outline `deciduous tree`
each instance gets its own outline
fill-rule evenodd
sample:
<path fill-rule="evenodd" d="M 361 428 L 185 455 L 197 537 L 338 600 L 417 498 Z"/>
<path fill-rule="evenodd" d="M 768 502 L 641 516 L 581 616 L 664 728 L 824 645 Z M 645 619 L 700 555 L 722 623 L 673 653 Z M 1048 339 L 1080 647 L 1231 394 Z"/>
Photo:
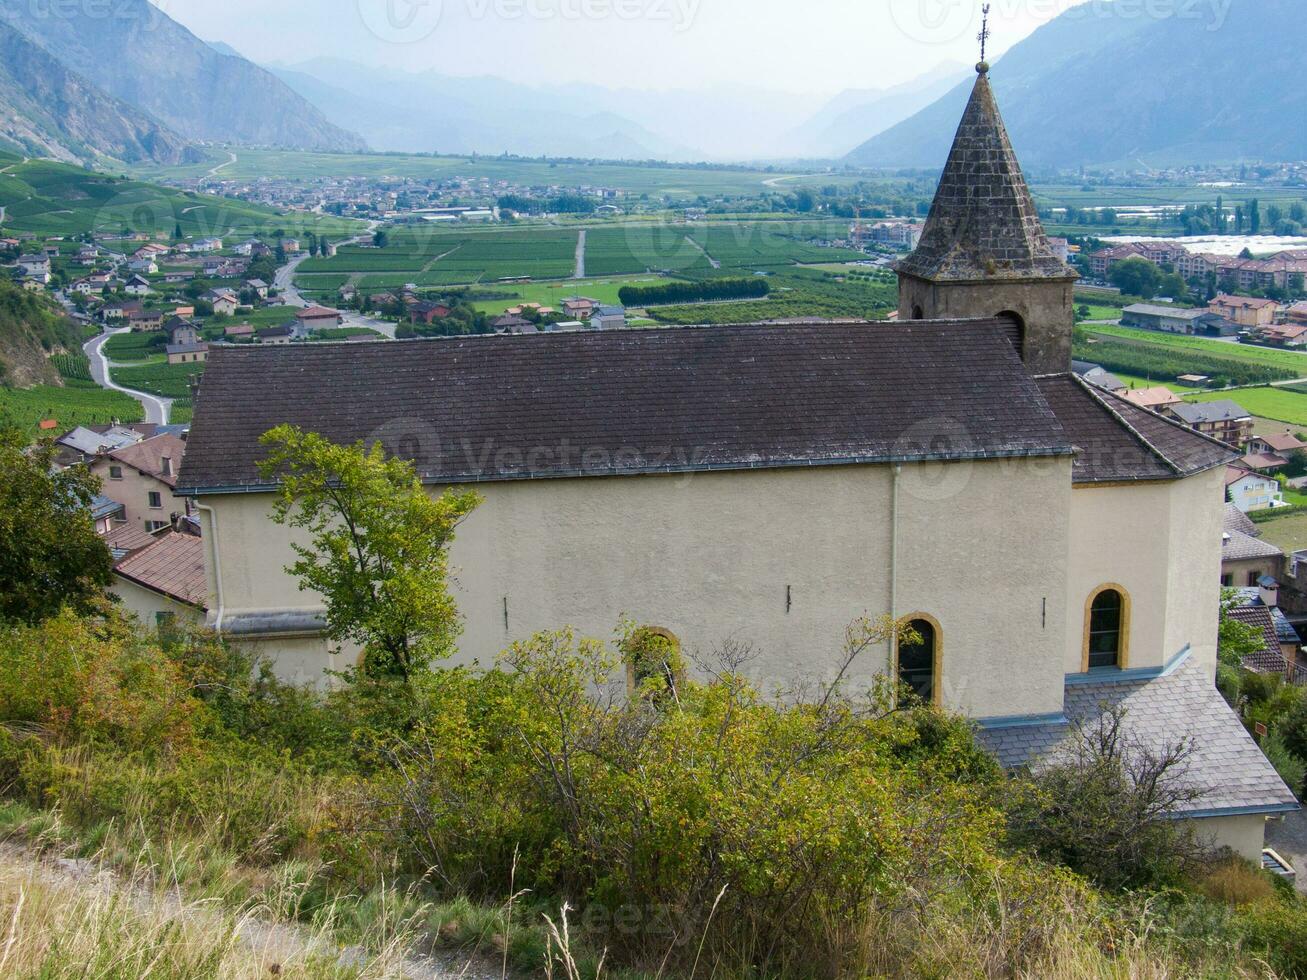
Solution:
<path fill-rule="evenodd" d="M 304 532 L 308 543 L 292 545 L 299 559 L 286 569 L 299 579 L 301 589 L 319 593 L 326 603 L 327 635 L 336 643 L 351 641 L 363 647 L 363 670 L 372 677 L 391 676 L 405 679 L 434 661 L 449 656 L 460 629 L 456 607 L 448 589 L 448 548 L 458 524 L 481 500 L 475 492 L 450 490 L 436 498 L 426 492 L 409 461 L 387 457 L 381 444 L 340 446 L 317 434 L 284 424 L 266 433 L 262 440 L 270 455 L 260 464 L 263 475 L 280 483 L 272 516 L 277 522 Z"/>

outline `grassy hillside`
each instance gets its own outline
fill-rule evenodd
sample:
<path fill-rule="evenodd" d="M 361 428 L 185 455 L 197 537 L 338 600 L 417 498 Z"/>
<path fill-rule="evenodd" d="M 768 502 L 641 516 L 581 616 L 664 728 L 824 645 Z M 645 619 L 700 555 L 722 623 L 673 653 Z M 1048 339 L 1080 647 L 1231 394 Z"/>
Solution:
<path fill-rule="evenodd" d="M 186 236 L 244 235 L 283 229 L 294 235 L 310 231 L 337 236 L 356 232 L 362 225 L 329 216 L 295 213 L 283 214 L 261 206 L 225 198 L 176 191 L 46 160 L 0 164 L 0 205 L 6 214 L 2 225 L 5 231 L 68 236 L 93 233 L 137 232 L 171 234 L 179 223 Z"/>
<path fill-rule="evenodd" d="M 24 387 L 41 382 L 59 384 L 59 373 L 48 360 L 50 354 L 63 350 L 77 350 L 82 342 L 80 330 L 75 323 L 59 314 L 45 297 L 24 291 L 5 279 L 0 279 L 0 386 Z"/>

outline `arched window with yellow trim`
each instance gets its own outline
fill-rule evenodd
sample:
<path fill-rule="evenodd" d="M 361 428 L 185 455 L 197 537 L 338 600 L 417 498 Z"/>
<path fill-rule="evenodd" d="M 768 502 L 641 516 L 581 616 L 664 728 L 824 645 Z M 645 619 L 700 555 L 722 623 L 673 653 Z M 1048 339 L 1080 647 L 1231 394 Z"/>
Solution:
<path fill-rule="evenodd" d="M 1128 665 L 1130 614 L 1130 598 L 1125 589 L 1118 585 L 1111 584 L 1095 589 L 1086 602 L 1082 666 L 1084 672 L 1114 668 L 1123 669 Z"/>
<path fill-rule="evenodd" d="M 896 657 L 895 672 L 897 681 L 926 703 L 938 704 L 941 698 L 942 630 L 938 621 L 927 614 L 913 613 L 899 621 L 906 628 L 896 643 Z"/>
<path fill-rule="evenodd" d="M 628 689 L 633 696 L 645 696 L 657 700 L 667 696 L 675 697 L 678 689 L 684 680 L 685 663 L 679 638 L 669 630 L 654 625 L 631 628 L 621 641 L 622 652 L 626 661 Z"/>

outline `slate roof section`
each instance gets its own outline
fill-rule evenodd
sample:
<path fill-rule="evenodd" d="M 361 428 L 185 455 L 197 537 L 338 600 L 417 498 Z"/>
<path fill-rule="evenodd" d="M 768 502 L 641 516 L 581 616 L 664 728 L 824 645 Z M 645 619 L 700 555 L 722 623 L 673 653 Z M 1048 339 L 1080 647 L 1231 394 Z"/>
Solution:
<path fill-rule="evenodd" d="M 1287 668 L 1287 662 L 1283 652 L 1272 612 L 1270 608 L 1259 602 L 1232 609 L 1228 613 L 1229 617 L 1261 631 L 1264 645 L 1263 649 L 1243 656 L 1242 665 L 1248 670 L 1265 674 L 1283 674 Z"/>
<path fill-rule="evenodd" d="M 110 458 L 130 466 L 142 473 L 153 477 L 170 486 L 175 486 L 178 471 L 187 450 L 187 442 L 174 434 L 163 434 L 111 453 Z M 170 460 L 170 472 L 164 473 L 163 459 Z"/>
<path fill-rule="evenodd" d="M 120 560 L 135 552 L 152 545 L 156 540 L 156 536 L 135 525 L 125 524 L 111 529 L 103 538 L 110 551 L 115 562 Z"/>
<path fill-rule="evenodd" d="M 1041 376 L 1037 383 L 1078 451 L 1073 468 L 1073 480 L 1077 484 L 1171 480 L 1187 477 L 1228 463 L 1240 455 L 1236 449 L 1088 383 L 1073 374 Z"/>
<path fill-rule="evenodd" d="M 1066 750 L 1076 724 L 1090 730 L 1107 711 L 1120 707 L 1125 713 L 1123 728 L 1129 743 L 1156 750 L 1182 739 L 1190 739 L 1195 749 L 1181 778 L 1186 785 L 1203 790 L 1204 795 L 1179 815 L 1212 816 L 1245 812 L 1289 812 L 1297 809 L 1299 803 L 1215 687 L 1210 675 L 1190 657 L 1170 672 L 1154 679 L 1067 685 L 1064 706 L 1067 722 L 982 729 L 978 738 L 1009 768 L 1045 766 Z"/>
<path fill-rule="evenodd" d="M 168 533 L 159 538 L 148 547 L 133 553 L 115 566 L 115 574 L 146 588 L 197 608 L 204 608 L 207 601 L 207 584 L 205 575 L 203 539 L 189 534 Z"/>
<path fill-rule="evenodd" d="M 1183 403 L 1173 406 L 1170 411 L 1187 424 L 1193 425 L 1246 420 L 1252 417 L 1250 413 L 1232 400 L 1225 399 L 1212 402 L 1195 404 Z"/>
<path fill-rule="evenodd" d="M 953 144 L 916 251 L 893 267 L 900 273 L 931 281 L 1073 280 L 1079 276 L 1061 259 L 1046 236 L 993 95 L 986 72 L 980 72 Z"/>
<path fill-rule="evenodd" d="M 276 348 L 213 348 L 204 376 L 178 488 L 184 493 L 259 488 L 260 435 L 281 422 L 293 423 L 340 443 L 371 441 L 414 461 L 423 480 L 440 483 L 887 462 L 920 459 L 1068 455 L 1072 448 L 1060 423 L 1006 339 L 1003 320 L 746 325 L 445 338 L 366 345 L 321 344 Z"/>
<path fill-rule="evenodd" d="M 1259 539 L 1242 531 L 1225 531 L 1222 553 L 1222 561 L 1236 561 L 1283 557 L 1284 553 L 1281 549 L 1270 543 Z"/>
<path fill-rule="evenodd" d="M 1224 522 L 1224 530 L 1228 532 L 1239 531 L 1251 537 L 1257 538 L 1261 537 L 1261 531 L 1257 524 L 1246 514 L 1239 510 L 1235 505 L 1228 503 L 1225 505 Z"/>

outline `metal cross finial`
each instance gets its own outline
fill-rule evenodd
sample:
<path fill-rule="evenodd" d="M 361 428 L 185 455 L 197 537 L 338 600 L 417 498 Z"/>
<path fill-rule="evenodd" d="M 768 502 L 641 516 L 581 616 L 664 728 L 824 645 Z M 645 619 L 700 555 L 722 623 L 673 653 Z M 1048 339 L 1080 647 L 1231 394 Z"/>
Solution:
<path fill-rule="evenodd" d="M 987 42 L 991 35 L 988 26 L 988 18 L 990 13 L 991 7 L 990 3 L 985 3 L 982 9 L 982 29 L 978 36 L 981 47 L 981 56 L 980 60 L 982 64 L 986 63 L 986 56 Z"/>

